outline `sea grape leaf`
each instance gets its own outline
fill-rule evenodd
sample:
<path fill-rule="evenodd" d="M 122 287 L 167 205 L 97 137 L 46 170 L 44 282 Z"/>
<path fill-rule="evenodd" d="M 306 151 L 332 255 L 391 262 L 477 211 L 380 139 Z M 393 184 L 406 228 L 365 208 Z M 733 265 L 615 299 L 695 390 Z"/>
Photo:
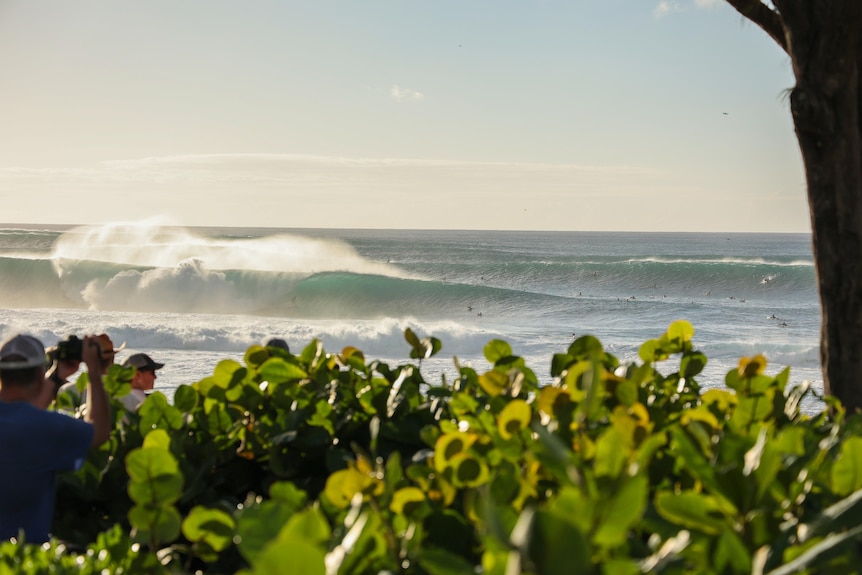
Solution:
<path fill-rule="evenodd" d="M 158 543 L 165 543 L 173 541 L 180 535 L 181 518 L 179 512 L 172 506 L 149 506 L 135 505 L 128 513 L 129 522 L 133 526 L 136 539 L 143 541 L 149 541 L 154 540 Z"/>
<path fill-rule="evenodd" d="M 426 497 L 424 492 L 418 488 L 413 486 L 400 488 L 393 496 L 390 505 L 390 510 L 394 513 L 410 517 L 414 517 L 416 512 L 426 501 Z"/>
<path fill-rule="evenodd" d="M 275 539 L 279 532 L 294 512 L 290 507 L 277 501 L 273 500 L 264 502 L 260 505 L 243 510 L 237 525 L 238 548 L 243 557 L 253 564 L 269 542 Z"/>
<path fill-rule="evenodd" d="M 437 438 L 434 449 L 434 464 L 437 471 L 442 472 L 445 468 L 449 466 L 453 457 L 467 450 L 476 441 L 477 437 L 475 434 L 462 432 L 445 433 Z"/>
<path fill-rule="evenodd" d="M 667 359 L 668 353 L 664 350 L 660 341 L 656 339 L 652 339 L 644 342 L 640 347 L 638 353 L 639 357 L 645 362 L 650 363 Z"/>
<path fill-rule="evenodd" d="M 475 571 L 474 566 L 463 557 L 439 548 L 433 548 L 429 549 L 421 549 L 416 560 L 421 567 L 430 575 L 462 575 L 466 573 L 471 573 Z"/>
<path fill-rule="evenodd" d="M 405 339 L 413 348 L 417 348 L 421 346 L 420 342 L 418 337 L 412 329 L 408 327 L 405 329 L 404 334 Z"/>
<path fill-rule="evenodd" d="M 685 355 L 680 362 L 680 372 L 683 377 L 691 378 L 701 373 L 708 361 L 706 356 L 700 352 L 694 352 Z"/>
<path fill-rule="evenodd" d="M 556 498 L 550 507 L 549 512 L 560 515 L 563 518 L 574 523 L 575 526 L 583 533 L 588 533 L 592 528 L 597 515 L 598 499 L 586 496 L 580 489 L 568 486 L 564 486 L 560 490 Z"/>
<path fill-rule="evenodd" d="M 277 384 L 290 381 L 305 379 L 309 376 L 301 367 L 282 358 L 273 357 L 266 360 L 260 367 L 258 371 L 262 379 L 273 384 Z"/>
<path fill-rule="evenodd" d="M 666 491 L 660 491 L 655 497 L 654 503 L 656 510 L 663 518 L 679 526 L 700 531 L 709 535 L 718 535 L 728 524 L 726 519 L 717 500 L 712 496 L 692 491 L 685 491 L 678 493 Z"/>
<path fill-rule="evenodd" d="M 246 370 L 238 361 L 227 359 L 219 362 L 213 372 L 213 383 L 221 388 L 226 389 L 235 383 L 235 380 L 242 380 L 245 376 Z"/>
<path fill-rule="evenodd" d="M 666 333 L 668 340 L 678 340 L 683 343 L 691 341 L 694 335 L 695 331 L 691 323 L 685 320 L 677 320 L 670 324 Z"/>
<path fill-rule="evenodd" d="M 601 545 L 614 546 L 623 544 L 628 536 L 628 532 L 632 525 L 640 519 L 646 508 L 649 485 L 648 479 L 644 476 L 639 475 L 627 479 L 624 483 L 609 499 L 600 513 L 601 518 L 598 528 L 593 536 L 593 542 Z"/>
<path fill-rule="evenodd" d="M 339 509 L 345 509 L 350 505 L 353 498 L 357 493 L 362 493 L 369 483 L 370 479 L 367 475 L 358 471 L 352 467 L 333 472 L 327 479 L 324 492 L 329 502 Z"/>
<path fill-rule="evenodd" d="M 490 396 L 497 396 L 503 393 L 508 386 L 509 381 L 507 375 L 496 371 L 490 371 L 483 374 L 479 375 L 478 382 L 481 388 Z"/>
<path fill-rule="evenodd" d="M 638 393 L 638 385 L 633 381 L 627 379 L 622 381 L 621 381 L 616 385 L 615 394 L 620 403 L 626 406 L 630 406 L 638 402 L 639 398 Z"/>
<path fill-rule="evenodd" d="M 177 430 L 183 426 L 183 416 L 179 409 L 169 403 L 166 397 L 160 391 L 155 391 L 150 394 L 139 407 L 137 412 L 141 419 L 138 424 L 140 432 L 144 434 L 155 428 L 167 428 Z"/>
<path fill-rule="evenodd" d="M 326 574 L 325 559 L 325 553 L 323 549 L 308 544 L 304 539 L 278 541 L 266 546 L 257 556 L 253 563 L 253 575 L 295 575 L 299 574 L 310 575 L 322 575 Z"/>
<path fill-rule="evenodd" d="M 608 476 L 614 478 L 619 476 L 622 472 L 628 456 L 628 450 L 624 447 L 625 441 L 620 432 L 617 428 L 612 426 L 607 428 L 601 435 L 597 441 L 594 467 L 596 476 Z"/>
<path fill-rule="evenodd" d="M 155 476 L 164 475 L 175 475 L 179 474 L 179 469 L 176 461 L 169 451 L 159 447 L 143 447 L 134 450 L 129 453 L 125 460 L 125 466 L 130 479 L 135 482 L 144 482 Z"/>
<path fill-rule="evenodd" d="M 839 455 L 832 467 L 831 473 L 832 487 L 837 495 L 845 496 L 852 492 L 862 488 L 862 437 L 849 437 L 842 443 Z"/>
<path fill-rule="evenodd" d="M 244 360 L 247 365 L 253 367 L 259 366 L 265 362 L 270 356 L 270 355 L 266 348 L 256 344 L 248 347 L 244 355 Z"/>
<path fill-rule="evenodd" d="M 527 544 L 528 553 L 530 558 L 537 567 L 537 572 L 546 575 L 570 575 L 574 573 L 592 573 L 592 565 L 590 548 L 585 536 L 573 523 L 557 514 L 553 514 L 546 511 L 537 511 L 530 527 Z"/>
<path fill-rule="evenodd" d="M 329 541 L 331 534 L 331 530 L 329 524 L 319 508 L 314 507 L 298 512 L 291 516 L 278 534 L 278 542 L 303 539 L 308 543 L 318 546 L 324 545 Z"/>
<path fill-rule="evenodd" d="M 163 475 L 154 476 L 145 481 L 138 482 L 130 481 L 127 486 L 127 491 L 130 497 L 135 503 L 145 505 L 169 505 L 177 501 L 182 494 L 183 479 L 182 475 Z"/>
<path fill-rule="evenodd" d="M 493 339 L 484 346 L 483 352 L 486 359 L 492 364 L 496 364 L 500 360 L 512 356 L 513 352 L 509 343 L 503 340 Z"/>
<path fill-rule="evenodd" d="M 234 519 L 224 511 L 199 505 L 193 507 L 181 524 L 182 533 L 191 543 L 203 543 L 207 549 L 204 553 L 199 553 L 205 560 L 213 561 L 218 558 L 217 552 L 221 551 L 228 547 L 232 542 L 236 525 Z M 217 553 L 209 553 L 210 550 Z"/>
<path fill-rule="evenodd" d="M 198 404 L 198 392 L 191 386 L 182 383 L 175 391 L 174 396 L 174 406 L 182 412 L 189 413 L 193 411 Z"/>
<path fill-rule="evenodd" d="M 568 366 L 575 362 L 575 357 L 569 354 L 554 354 L 552 358 L 551 367 L 551 376 L 556 377 L 561 376 Z"/>
<path fill-rule="evenodd" d="M 713 556 L 716 572 L 748 573 L 751 572 L 751 565 L 752 557 L 744 543 L 734 531 L 730 528 L 726 528 L 721 533 L 717 539 Z"/>
<path fill-rule="evenodd" d="M 519 432 L 523 429 L 528 427 L 532 416 L 532 411 L 530 407 L 524 400 L 516 399 L 508 403 L 503 409 L 497 417 L 498 430 L 500 434 L 504 439 L 508 439 Z"/>
<path fill-rule="evenodd" d="M 773 414 L 773 404 L 771 396 L 768 394 L 750 397 L 741 397 L 737 406 L 730 418 L 729 425 L 738 432 L 744 432 L 751 426 L 765 421 Z"/>
<path fill-rule="evenodd" d="M 604 349 L 599 339 L 589 335 L 585 335 L 577 338 L 568 348 L 567 353 L 571 356 L 581 359 L 601 359 L 604 355 Z"/>
<path fill-rule="evenodd" d="M 296 487 L 295 483 L 284 481 L 280 481 L 272 484 L 269 490 L 270 497 L 281 504 L 286 506 L 292 511 L 298 511 L 304 506 L 307 500 L 307 493 Z"/>
<path fill-rule="evenodd" d="M 602 575 L 641 575 L 643 572 L 638 564 L 630 559 L 625 559 L 620 558 L 616 559 L 610 559 L 603 562 L 602 569 Z"/>
<path fill-rule="evenodd" d="M 449 465 L 452 469 L 452 482 L 457 487 L 475 487 L 487 483 L 490 477 L 488 466 L 485 462 L 472 455 L 465 453 L 459 453 L 450 459 Z"/>

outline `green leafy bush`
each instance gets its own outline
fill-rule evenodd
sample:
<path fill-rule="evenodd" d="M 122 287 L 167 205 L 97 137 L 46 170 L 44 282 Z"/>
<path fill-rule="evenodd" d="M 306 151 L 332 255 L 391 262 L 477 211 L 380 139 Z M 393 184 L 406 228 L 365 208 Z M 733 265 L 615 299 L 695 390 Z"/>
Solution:
<path fill-rule="evenodd" d="M 394 367 L 368 359 L 355 347 L 329 354 L 314 340 L 296 356 L 275 348 L 249 347 L 242 362 L 220 361 L 209 378 L 178 388 L 172 406 L 161 393 L 151 394 L 136 413 L 124 414 L 116 403 L 116 426 L 110 441 L 92 454 L 82 471 L 61 478 L 54 531 L 58 541 L 41 548 L 7 542 L 0 547 L 0 573 L 92 573 L 100 572 L 294 574 L 407 573 L 441 575 L 481 572 L 490 575 L 588 573 L 623 575 L 642 573 L 855 573 L 859 571 L 862 509 L 862 420 L 827 397 L 824 412 L 809 416 L 799 411 L 802 400 L 815 394 L 806 384 L 789 386 L 789 370 L 768 376 L 764 357 L 745 358 L 726 376 L 726 389 L 702 389 L 697 379 L 708 358 L 693 348 L 693 327 L 677 321 L 660 338 L 643 343 L 637 363 L 623 364 L 591 336 L 580 337 L 551 361 L 552 384 L 544 386 L 505 341 L 493 340 L 485 346 L 486 372 L 458 365 L 454 382 L 426 383 L 420 363 L 442 350 L 440 340 L 405 332 L 412 362 Z M 130 375 L 121 369 L 108 374 L 113 389 L 121 389 Z"/>

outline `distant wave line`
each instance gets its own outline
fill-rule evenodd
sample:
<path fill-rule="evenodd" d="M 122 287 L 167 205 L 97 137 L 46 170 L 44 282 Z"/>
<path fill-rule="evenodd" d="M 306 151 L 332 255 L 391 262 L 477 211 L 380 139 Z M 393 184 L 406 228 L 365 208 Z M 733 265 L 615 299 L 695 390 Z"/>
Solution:
<path fill-rule="evenodd" d="M 763 265 L 782 267 L 813 267 L 815 262 L 804 260 L 795 260 L 788 262 L 783 262 L 758 258 L 727 258 L 705 259 L 697 259 L 648 257 L 646 258 L 631 258 L 623 261 L 623 263 L 647 263 L 670 264 L 716 264 Z M 609 262 L 594 262 L 597 264 L 605 264 Z M 611 262 L 609 263 L 620 263 L 618 262 Z"/>

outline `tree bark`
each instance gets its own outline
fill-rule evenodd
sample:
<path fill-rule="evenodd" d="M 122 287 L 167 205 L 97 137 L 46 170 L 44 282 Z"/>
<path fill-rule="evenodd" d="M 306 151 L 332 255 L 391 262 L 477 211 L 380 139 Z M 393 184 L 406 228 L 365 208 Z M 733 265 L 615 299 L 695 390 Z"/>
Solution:
<path fill-rule="evenodd" d="M 790 57 L 796 82 L 790 96 L 790 107 L 805 169 L 812 229 L 813 249 L 822 313 L 820 353 L 825 393 L 838 397 L 849 411 L 862 411 L 862 135 L 862 92 L 860 88 L 860 70 L 862 66 L 862 0 L 773 0 L 774 10 L 758 0 L 726 0 L 732 6 L 774 38 Z"/>

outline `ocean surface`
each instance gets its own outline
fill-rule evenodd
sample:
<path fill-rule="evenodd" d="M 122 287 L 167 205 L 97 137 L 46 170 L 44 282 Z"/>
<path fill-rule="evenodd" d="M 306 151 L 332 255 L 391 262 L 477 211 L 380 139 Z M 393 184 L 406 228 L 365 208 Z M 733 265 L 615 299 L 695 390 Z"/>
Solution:
<path fill-rule="evenodd" d="M 351 344 L 371 357 L 395 364 L 409 361 L 409 347 L 402 336 L 405 328 L 443 340 L 442 352 L 421 367 L 428 382 L 455 376 L 453 358 L 482 371 L 489 367 L 481 352 L 491 338 L 505 338 L 543 381 L 548 382 L 552 354 L 565 351 L 576 335 L 593 334 L 620 360 L 635 360 L 642 341 L 660 336 L 672 321 L 685 318 L 695 326 L 695 346 L 710 358 L 700 383 L 722 387 L 725 373 L 737 365 L 740 357 L 763 353 L 769 361 L 769 374 L 791 366 L 791 384 L 808 380 L 822 392 L 818 350 L 819 310 L 809 234 L 737 234 L 574 232 L 338 230 L 162 227 L 139 222 L 91 227 L 0 225 L 0 338 L 22 331 L 38 336 L 48 347 L 71 334 L 108 333 L 116 344 L 127 342 L 117 361 L 140 350 L 165 363 L 155 386 L 171 397 L 177 386 L 207 377 L 221 358 L 241 359 L 247 346 L 275 337 L 285 338 L 295 353 L 316 337 L 333 353 Z"/>

